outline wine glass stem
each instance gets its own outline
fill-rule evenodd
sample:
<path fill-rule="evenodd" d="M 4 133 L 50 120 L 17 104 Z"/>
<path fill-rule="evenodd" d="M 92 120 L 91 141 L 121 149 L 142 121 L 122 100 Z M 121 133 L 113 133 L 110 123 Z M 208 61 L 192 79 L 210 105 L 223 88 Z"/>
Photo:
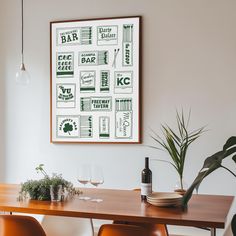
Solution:
<path fill-rule="evenodd" d="M 96 199 L 98 199 L 98 186 L 97 184 L 95 192 L 96 196 Z"/>
<path fill-rule="evenodd" d="M 99 193 L 98 188 L 98 186 L 96 186 L 96 202 L 102 202 L 104 200 L 102 199 L 98 196 L 98 191 Z"/>

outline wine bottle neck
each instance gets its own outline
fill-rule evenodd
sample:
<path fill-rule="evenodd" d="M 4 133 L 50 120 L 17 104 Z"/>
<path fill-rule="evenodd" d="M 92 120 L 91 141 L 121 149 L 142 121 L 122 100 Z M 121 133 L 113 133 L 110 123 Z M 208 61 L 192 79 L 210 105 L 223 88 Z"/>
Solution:
<path fill-rule="evenodd" d="M 147 156 L 145 159 L 145 168 L 148 169 L 149 167 L 149 158 Z"/>

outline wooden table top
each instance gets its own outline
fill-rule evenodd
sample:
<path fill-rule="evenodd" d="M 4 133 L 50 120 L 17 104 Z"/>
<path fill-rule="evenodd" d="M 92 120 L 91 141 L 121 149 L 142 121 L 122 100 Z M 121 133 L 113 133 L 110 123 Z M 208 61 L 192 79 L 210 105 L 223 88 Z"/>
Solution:
<path fill-rule="evenodd" d="M 153 206 L 140 200 L 140 193 L 135 191 L 127 190 L 98 189 L 98 192 L 93 189 L 84 189 L 87 195 L 93 197 L 98 196 L 103 199 L 103 202 L 98 203 L 89 201 L 80 200 L 76 197 L 69 201 L 54 203 L 47 201 L 34 201 L 36 200 L 17 201 L 17 198 L 19 190 L 19 185 L 0 184 L 0 211 L 51 215 L 77 217 L 93 218 L 100 219 L 117 220 L 156 223 L 161 223 L 175 225 L 217 228 L 224 228 L 225 226 L 226 218 L 234 198 L 233 196 L 201 195 L 193 195 L 193 196 L 188 205 L 188 209 L 184 211 L 180 208 L 163 208 Z"/>

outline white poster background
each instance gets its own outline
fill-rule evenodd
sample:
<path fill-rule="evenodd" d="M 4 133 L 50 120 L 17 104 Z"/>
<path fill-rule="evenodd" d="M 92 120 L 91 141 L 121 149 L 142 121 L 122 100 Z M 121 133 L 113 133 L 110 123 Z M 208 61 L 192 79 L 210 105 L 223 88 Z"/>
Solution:
<path fill-rule="evenodd" d="M 129 17 L 127 18 L 104 19 L 98 20 L 89 20 L 66 22 L 52 22 L 51 25 L 51 104 L 51 142 L 97 142 L 120 143 L 140 143 L 140 110 L 139 97 L 140 67 L 139 63 L 140 33 L 140 17 Z M 65 138 L 58 134 L 57 117 L 65 116 L 92 116 L 92 137 L 76 137 L 67 135 Z M 116 130 L 117 126 L 116 121 L 116 115 L 115 102 L 117 98 L 132 98 L 132 113 L 131 136 L 121 137 L 120 134 L 116 138 Z M 70 44 L 66 46 L 58 45 L 57 42 L 57 31 L 63 29 L 70 29 L 84 27 L 88 27 L 92 27 L 92 44 L 84 45 L 78 44 Z M 57 108 L 56 88 L 58 83 L 63 84 L 76 84 L 76 96 L 75 108 Z M 56 75 L 56 56 L 58 52 L 74 52 L 74 76 L 70 78 L 58 78 Z M 80 100 L 81 98 L 98 97 L 112 97 L 112 107 L 111 111 L 80 111 Z M 124 66 L 122 62 L 123 40 L 123 25 L 133 25 L 133 62 L 132 66 Z M 108 65 L 103 65 L 81 66 L 78 61 L 79 53 L 84 52 L 89 52 L 92 51 L 108 51 Z M 133 78 L 132 83 L 133 88 L 131 93 L 115 93 L 115 88 L 114 79 L 115 73 L 120 71 L 132 71 Z M 98 43 L 97 36 L 97 28 L 102 26 L 118 26 L 118 33 L 117 44 L 114 46 L 114 40 L 111 44 L 108 40 L 108 45 L 100 45 L 104 43 Z M 80 72 L 87 70 L 96 71 L 95 88 L 96 88 L 95 92 L 81 93 L 80 90 Z M 105 93 L 100 91 L 100 70 L 110 71 L 110 91 Z M 104 139 L 99 137 L 99 117 L 105 117 L 109 117 L 109 138 Z M 116 67 L 113 67 L 114 51 L 119 49 L 116 59 Z M 117 117 L 121 117 L 120 113 Z M 130 118 L 125 121 L 126 123 Z"/>

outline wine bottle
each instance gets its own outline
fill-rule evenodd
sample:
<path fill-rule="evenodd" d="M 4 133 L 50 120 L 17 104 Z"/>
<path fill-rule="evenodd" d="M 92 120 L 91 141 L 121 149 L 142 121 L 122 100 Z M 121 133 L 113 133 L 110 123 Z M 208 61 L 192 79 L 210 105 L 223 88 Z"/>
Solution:
<path fill-rule="evenodd" d="M 141 198 L 142 200 L 146 200 L 147 195 L 151 194 L 152 190 L 152 172 L 149 168 L 149 158 L 147 157 L 145 157 L 145 167 L 142 171 L 141 176 Z"/>

